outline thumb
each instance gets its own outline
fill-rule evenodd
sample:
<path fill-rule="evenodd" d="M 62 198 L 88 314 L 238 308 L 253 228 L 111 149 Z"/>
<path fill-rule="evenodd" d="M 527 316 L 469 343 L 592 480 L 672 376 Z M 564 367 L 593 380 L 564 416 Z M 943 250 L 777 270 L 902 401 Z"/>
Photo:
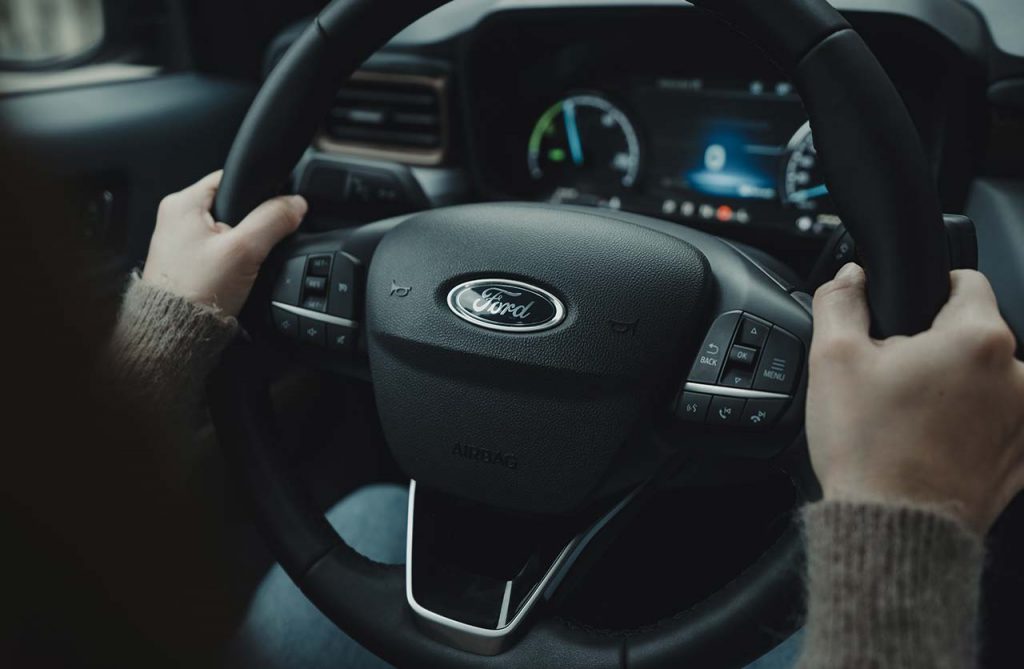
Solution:
<path fill-rule="evenodd" d="M 853 263 L 849 263 L 840 270 L 834 279 L 819 288 L 814 297 L 813 304 L 814 326 L 814 342 L 827 345 L 838 339 L 856 339 L 863 338 L 866 342 L 869 338 L 870 318 L 865 290 L 866 284 L 866 275 L 861 267 Z"/>
<path fill-rule="evenodd" d="M 304 198 L 299 195 L 275 197 L 263 203 L 252 212 L 241 222 L 227 233 L 244 246 L 259 254 L 261 260 L 266 257 L 277 243 L 297 229 L 308 210 L 308 204 Z"/>

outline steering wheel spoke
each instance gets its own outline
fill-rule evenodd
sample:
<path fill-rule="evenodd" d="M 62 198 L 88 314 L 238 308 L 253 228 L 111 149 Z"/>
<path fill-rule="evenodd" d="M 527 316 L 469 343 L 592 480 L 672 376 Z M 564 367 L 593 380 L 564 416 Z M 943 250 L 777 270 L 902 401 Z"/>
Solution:
<path fill-rule="evenodd" d="M 458 649 L 485 656 L 496 655 L 508 649 L 526 632 L 536 611 L 555 596 L 573 568 L 595 543 L 595 538 L 626 511 L 638 496 L 638 489 L 593 515 L 586 521 L 516 515 L 474 504 L 422 487 L 413 481 L 410 486 L 406 573 L 406 596 L 418 627 L 433 638 Z"/>
<path fill-rule="evenodd" d="M 242 318 L 250 332 L 256 333 L 274 349 L 307 365 L 346 375 L 365 379 L 368 375 L 367 352 L 364 330 L 366 271 L 377 245 L 387 232 L 407 217 L 403 216 L 357 227 L 312 234 L 300 233 L 280 246 L 267 262 Z"/>
<path fill-rule="evenodd" d="M 778 312 L 764 299 L 758 304 L 724 312 L 713 320 L 686 376 L 672 402 L 664 438 L 669 442 L 709 456 L 746 456 L 759 460 L 776 456 L 791 443 L 803 425 L 803 409 L 806 397 L 806 354 L 809 344 L 810 315 L 787 308 L 801 303 L 790 297 L 772 296 L 786 314 L 791 330 L 755 313 Z"/>

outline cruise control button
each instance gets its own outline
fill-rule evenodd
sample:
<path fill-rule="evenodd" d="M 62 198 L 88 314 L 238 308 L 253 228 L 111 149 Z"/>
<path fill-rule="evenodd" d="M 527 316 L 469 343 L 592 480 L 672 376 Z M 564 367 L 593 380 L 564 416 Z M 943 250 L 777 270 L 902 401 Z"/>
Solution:
<path fill-rule="evenodd" d="M 703 423 L 709 407 L 712 397 L 704 394 L 688 392 L 683 392 L 679 399 L 675 412 L 677 417 L 685 421 Z"/>
<path fill-rule="evenodd" d="M 759 349 L 763 346 L 771 328 L 770 324 L 750 316 L 744 316 L 741 322 L 739 330 L 737 334 L 737 343 L 742 345 Z"/>
<path fill-rule="evenodd" d="M 745 400 L 731 397 L 716 396 L 712 400 L 706 419 L 707 423 L 713 425 L 734 425 L 739 423 L 744 410 Z"/>
<path fill-rule="evenodd" d="M 327 300 L 325 297 L 315 296 L 308 296 L 303 300 L 302 307 L 309 310 L 314 311 L 322 312 L 326 311 L 327 305 Z"/>
<path fill-rule="evenodd" d="M 747 366 L 752 367 L 756 361 L 757 355 L 757 350 L 746 346 L 735 345 L 731 348 L 729 358 L 732 362 L 742 366 Z"/>
<path fill-rule="evenodd" d="M 742 415 L 741 424 L 745 427 L 756 429 L 768 429 L 777 421 L 785 406 L 785 400 L 777 399 L 751 399 L 746 401 L 746 406 Z"/>
<path fill-rule="evenodd" d="M 305 290 L 307 294 L 323 295 L 326 291 L 327 281 L 326 277 L 309 276 L 305 278 L 304 284 Z"/>
<path fill-rule="evenodd" d="M 347 326 L 332 324 L 327 324 L 327 346 L 329 350 L 338 351 L 351 351 L 354 347 L 355 339 L 357 331 L 353 328 Z"/>
<path fill-rule="evenodd" d="M 731 387 L 749 389 L 753 383 L 754 375 L 753 370 L 747 367 L 743 367 L 739 366 L 734 363 L 729 363 L 720 381 L 720 385 Z"/>
<path fill-rule="evenodd" d="M 802 344 L 792 335 L 775 327 L 770 334 L 757 369 L 753 389 L 784 394 L 789 394 L 794 391 L 802 363 Z"/>
<path fill-rule="evenodd" d="M 271 297 L 272 301 L 287 304 L 293 306 L 298 306 L 300 301 L 300 293 L 302 285 L 302 278 L 306 263 L 306 256 L 297 256 L 286 261 L 278 277 Z"/>
<path fill-rule="evenodd" d="M 331 275 L 328 293 L 328 313 L 334 316 L 349 319 L 355 319 L 355 301 L 357 290 L 356 282 L 358 269 L 356 261 L 347 255 L 339 252 L 335 255 L 333 271 Z"/>
<path fill-rule="evenodd" d="M 331 264 L 331 255 L 318 255 L 310 257 L 307 272 L 308 276 L 325 277 L 329 276 Z"/>
<path fill-rule="evenodd" d="M 701 347 L 690 371 L 688 381 L 712 384 L 716 383 L 723 366 L 739 317 L 739 313 L 729 313 L 721 316 L 713 323 Z"/>
<path fill-rule="evenodd" d="M 299 337 L 300 341 L 322 347 L 326 344 L 325 328 L 326 324 L 320 321 L 305 317 L 300 317 L 299 322 Z"/>
<path fill-rule="evenodd" d="M 295 339 L 298 333 L 298 324 L 299 316 L 278 307 L 272 307 L 272 316 L 275 329 L 281 334 L 288 338 Z"/>

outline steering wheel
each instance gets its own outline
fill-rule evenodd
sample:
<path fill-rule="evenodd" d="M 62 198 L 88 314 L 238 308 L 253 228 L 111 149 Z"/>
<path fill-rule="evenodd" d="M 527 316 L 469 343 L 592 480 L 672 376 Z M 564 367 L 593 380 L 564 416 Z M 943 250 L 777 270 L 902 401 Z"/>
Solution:
<path fill-rule="evenodd" d="M 223 445 L 246 485 L 259 520 L 281 565 L 314 604 L 354 639 L 397 666 L 492 667 L 588 667 L 724 666 L 750 661 L 773 644 L 767 625 L 794 619 L 800 603 L 799 536 L 792 529 L 715 596 L 653 627 L 613 634 L 572 624 L 554 615 L 549 604 L 682 453 L 737 454 L 762 462 L 801 462 L 808 478 L 802 431 L 807 352 L 813 327 L 807 300 L 741 247 L 686 227 L 620 212 L 520 203 L 455 206 L 323 234 L 299 234 L 282 245 L 268 263 L 241 320 L 251 336 L 232 345 L 211 383 L 211 405 Z M 833 197 L 865 263 L 876 335 L 913 334 L 926 328 L 948 296 L 949 259 L 937 194 L 918 136 L 897 92 L 861 38 L 825 0 L 705 0 L 692 3 L 712 12 L 758 43 L 795 83 L 806 106 Z M 283 349 L 316 366 L 371 379 L 388 446 L 411 480 L 407 565 L 403 568 L 374 564 L 346 546 L 292 477 L 276 449 L 269 393 L 268 352 Z M 336 92 L 355 68 L 398 31 L 444 2 L 439 0 L 335 0 L 308 27 L 265 81 L 233 144 L 214 213 L 232 224 L 282 187 L 323 118 Z"/>

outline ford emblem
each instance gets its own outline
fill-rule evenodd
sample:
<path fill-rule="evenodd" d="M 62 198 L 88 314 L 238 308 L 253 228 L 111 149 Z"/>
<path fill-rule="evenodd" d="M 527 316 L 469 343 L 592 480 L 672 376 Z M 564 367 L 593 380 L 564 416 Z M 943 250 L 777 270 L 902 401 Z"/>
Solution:
<path fill-rule="evenodd" d="M 559 299 L 545 290 L 519 281 L 500 279 L 480 279 L 459 284 L 450 291 L 447 298 L 448 306 L 456 316 L 475 325 L 497 331 L 523 333 L 535 332 L 555 327 L 565 319 L 565 307 Z"/>

